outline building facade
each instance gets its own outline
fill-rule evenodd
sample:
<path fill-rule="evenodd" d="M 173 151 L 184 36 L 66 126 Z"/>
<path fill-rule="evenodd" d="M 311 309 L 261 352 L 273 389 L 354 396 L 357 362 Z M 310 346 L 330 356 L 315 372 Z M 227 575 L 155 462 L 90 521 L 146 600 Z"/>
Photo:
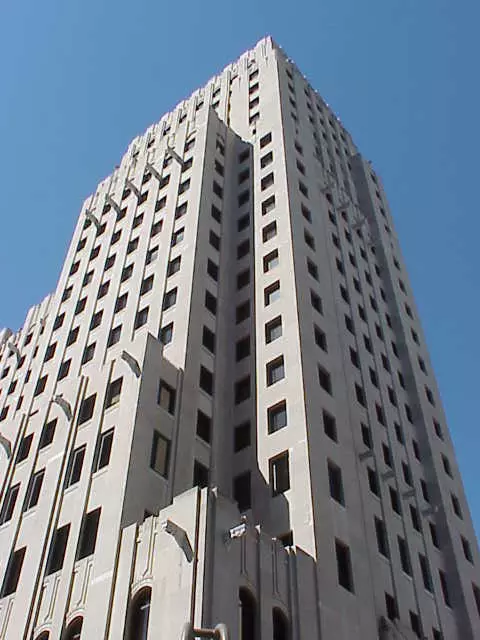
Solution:
<path fill-rule="evenodd" d="M 381 181 L 328 106 L 271 38 L 265 38 L 131 143 L 120 164 L 84 202 L 55 292 L 29 312 L 20 332 L 0 332 L 1 503 L 0 508 L 0 640 L 179 639 L 187 622 L 200 629 L 226 624 L 232 640 L 422 638 L 452 640 L 480 639 L 480 558 L 472 522 L 420 323 Z"/>

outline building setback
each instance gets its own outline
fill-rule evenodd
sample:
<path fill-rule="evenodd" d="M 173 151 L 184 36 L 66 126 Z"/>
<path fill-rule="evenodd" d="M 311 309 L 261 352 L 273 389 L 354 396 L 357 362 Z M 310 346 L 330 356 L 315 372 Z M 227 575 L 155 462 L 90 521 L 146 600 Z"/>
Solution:
<path fill-rule="evenodd" d="M 334 114 L 272 39 L 266 37 L 131 143 L 120 164 L 83 204 L 56 291 L 28 313 L 22 330 L 0 332 L 0 481 L 0 640 L 163 640 L 180 639 L 186 622 L 203 629 L 225 623 L 233 640 L 480 639 L 480 558 L 469 511 L 425 341 L 381 181 Z"/>

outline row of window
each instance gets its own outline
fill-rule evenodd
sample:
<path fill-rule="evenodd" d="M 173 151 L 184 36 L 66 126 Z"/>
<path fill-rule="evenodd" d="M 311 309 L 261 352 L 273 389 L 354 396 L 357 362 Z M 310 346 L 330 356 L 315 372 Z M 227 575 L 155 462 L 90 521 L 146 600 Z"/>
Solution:
<path fill-rule="evenodd" d="M 85 514 L 82 523 L 79 541 L 78 541 L 75 559 L 78 561 L 94 554 L 95 550 L 99 523 L 100 520 L 101 508 L 98 508 Z M 70 529 L 70 524 L 66 524 L 56 530 L 53 536 L 48 554 L 45 575 L 50 575 L 62 569 L 66 551 Z M 6 570 L 0 593 L 0 597 L 5 597 L 14 593 L 17 589 L 26 553 L 26 546 L 15 550 L 11 555 Z"/>

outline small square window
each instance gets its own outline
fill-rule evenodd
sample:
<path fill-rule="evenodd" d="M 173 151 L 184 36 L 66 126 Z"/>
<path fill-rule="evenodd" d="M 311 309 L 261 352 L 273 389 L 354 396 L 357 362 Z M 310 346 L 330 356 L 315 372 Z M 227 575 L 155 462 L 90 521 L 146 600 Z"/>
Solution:
<path fill-rule="evenodd" d="M 272 140 L 272 135 L 273 134 L 269 133 L 265 135 L 260 139 L 260 149 L 262 149 L 269 144 Z"/>
<path fill-rule="evenodd" d="M 270 386 L 282 380 L 285 376 L 285 368 L 283 355 L 266 364 L 266 374 L 267 386 Z"/>
<path fill-rule="evenodd" d="M 177 298 L 177 287 L 176 287 L 165 293 L 163 301 L 163 310 L 166 310 L 170 308 L 176 304 Z"/>
<path fill-rule="evenodd" d="M 123 326 L 119 325 L 116 327 L 112 328 L 112 329 L 109 334 L 109 337 L 107 343 L 107 347 L 109 347 L 113 346 L 119 342 L 120 340 L 122 327 Z"/>
<path fill-rule="evenodd" d="M 135 317 L 134 328 L 134 329 L 138 329 L 142 327 L 146 324 L 148 319 L 149 307 L 145 307 L 137 312 Z"/>
<path fill-rule="evenodd" d="M 265 340 L 267 344 L 272 342 L 282 336 L 282 321 L 281 316 L 278 316 L 272 320 L 265 325 Z"/>
<path fill-rule="evenodd" d="M 263 258 L 263 269 L 264 273 L 268 272 L 279 265 L 279 257 L 278 250 L 275 249 Z"/>
<path fill-rule="evenodd" d="M 275 196 L 273 195 L 263 201 L 261 207 L 262 211 L 262 215 L 266 215 L 275 209 Z"/>
<path fill-rule="evenodd" d="M 263 191 L 267 189 L 273 185 L 274 183 L 274 176 L 273 172 L 271 172 L 265 176 L 261 179 L 261 190 Z"/>
<path fill-rule="evenodd" d="M 281 282 L 277 281 L 264 289 L 264 302 L 265 306 L 268 306 L 280 298 L 280 283 Z"/>
<path fill-rule="evenodd" d="M 286 401 L 284 400 L 269 408 L 267 412 L 268 428 L 268 433 L 271 434 L 276 432 L 282 429 L 287 426 L 287 408 Z"/>
<path fill-rule="evenodd" d="M 276 221 L 273 221 L 262 229 L 262 239 L 264 243 L 270 240 L 276 236 L 277 234 L 277 225 Z"/>

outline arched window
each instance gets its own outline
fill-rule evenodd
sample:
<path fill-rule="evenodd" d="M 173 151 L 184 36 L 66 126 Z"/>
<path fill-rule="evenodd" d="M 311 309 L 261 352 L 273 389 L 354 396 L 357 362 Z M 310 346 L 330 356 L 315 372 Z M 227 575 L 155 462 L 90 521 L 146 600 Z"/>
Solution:
<path fill-rule="evenodd" d="M 49 633 L 48 631 L 44 631 L 35 639 L 38 640 L 49 640 Z"/>
<path fill-rule="evenodd" d="M 83 623 L 83 617 L 77 617 L 69 624 L 67 628 L 64 636 L 64 640 L 80 640 Z"/>
<path fill-rule="evenodd" d="M 283 612 L 279 608 L 274 608 L 272 613 L 273 625 L 273 640 L 289 640 L 290 636 L 289 631 L 289 623 L 287 618 Z"/>
<path fill-rule="evenodd" d="M 239 593 L 240 619 L 240 640 L 256 640 L 256 604 L 255 599 L 248 589 L 240 588 Z"/>
<path fill-rule="evenodd" d="M 151 597 L 151 588 L 144 588 L 135 596 L 131 604 L 131 611 L 130 616 L 128 640 L 147 640 L 148 627 Z"/>

